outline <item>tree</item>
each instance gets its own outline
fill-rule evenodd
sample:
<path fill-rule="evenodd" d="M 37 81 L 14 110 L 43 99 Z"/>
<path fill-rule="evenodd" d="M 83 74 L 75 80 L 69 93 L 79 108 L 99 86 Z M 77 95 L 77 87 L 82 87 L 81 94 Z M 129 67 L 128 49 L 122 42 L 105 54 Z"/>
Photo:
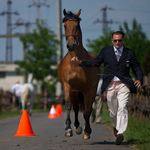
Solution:
<path fill-rule="evenodd" d="M 24 69 L 26 74 L 31 73 L 32 73 L 33 77 L 32 80 L 35 79 L 39 81 L 44 81 L 44 78 L 50 75 L 54 77 L 56 77 L 56 70 L 52 70 L 51 71 L 50 66 L 55 65 L 57 65 L 56 58 L 57 45 L 60 43 L 56 40 L 54 33 L 52 31 L 46 27 L 44 23 L 40 24 L 42 25 L 37 24 L 38 28 L 38 32 L 35 30 L 33 30 L 33 33 L 29 33 L 25 36 L 20 38 L 20 39 L 23 44 L 23 46 L 26 51 L 25 57 L 23 61 L 16 61 L 15 63 L 19 65 L 18 72 L 20 69 Z"/>
<path fill-rule="evenodd" d="M 127 22 L 125 21 L 122 26 L 119 27 L 119 30 L 123 31 L 125 34 L 125 38 L 124 45 L 134 50 L 137 58 L 140 64 L 142 64 L 142 66 L 143 72 L 148 73 L 148 69 L 150 74 L 150 68 L 148 68 L 146 69 L 146 63 L 145 63 L 147 59 L 148 59 L 146 54 L 149 54 L 150 48 L 150 42 L 146 36 L 146 35 L 142 30 L 142 29 L 141 25 L 137 23 L 136 19 L 133 19 L 132 25 L 132 29 L 129 29 Z M 103 47 L 109 46 L 113 44 L 111 42 L 112 36 L 112 32 L 113 31 L 109 30 L 107 36 L 101 36 L 97 39 L 93 40 L 87 40 L 88 42 L 87 46 L 89 47 L 90 52 L 91 52 L 97 56 Z M 145 68 L 146 70 L 144 70 Z"/>
<path fill-rule="evenodd" d="M 112 40 L 112 32 L 114 32 L 109 30 L 105 36 L 101 36 L 97 39 L 93 40 L 88 40 L 90 39 L 87 40 L 88 44 L 87 45 L 89 49 L 90 53 L 91 52 L 96 56 L 99 54 L 102 48 L 108 46 L 112 45 L 111 38 Z"/>
<path fill-rule="evenodd" d="M 150 60 L 149 62 L 150 58 L 150 49 L 145 55 L 145 56 L 142 62 L 142 67 L 144 75 L 148 75 L 150 72 Z"/>
<path fill-rule="evenodd" d="M 113 30 L 112 32 L 109 28 L 109 30 L 105 36 L 101 36 L 97 39 L 93 40 L 88 40 L 90 39 L 87 40 L 88 44 L 87 45 L 89 49 L 89 51 L 95 55 L 96 57 L 98 55 L 103 47 L 106 47 L 112 45 L 112 40 L 111 42 L 112 36 Z M 103 70 L 104 70 L 102 66 L 101 67 L 101 72 L 103 72 Z"/>
<path fill-rule="evenodd" d="M 121 26 L 119 27 L 121 31 L 122 31 L 126 34 L 125 36 L 125 40 L 124 44 L 128 46 L 126 47 L 130 47 L 129 48 L 134 50 L 137 58 L 140 64 L 141 64 L 144 59 L 145 55 L 150 49 L 149 46 L 150 48 L 150 42 L 147 37 L 145 33 L 142 30 L 142 29 L 141 25 L 137 23 L 136 19 L 133 19 L 132 25 L 132 29 L 129 29 L 128 25 L 126 21 L 124 22 L 123 27 Z"/>

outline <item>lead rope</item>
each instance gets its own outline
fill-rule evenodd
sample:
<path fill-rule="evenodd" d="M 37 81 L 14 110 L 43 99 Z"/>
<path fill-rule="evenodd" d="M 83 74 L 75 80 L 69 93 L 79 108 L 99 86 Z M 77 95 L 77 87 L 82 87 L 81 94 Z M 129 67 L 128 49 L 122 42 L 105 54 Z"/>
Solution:
<path fill-rule="evenodd" d="M 89 70 L 92 74 L 99 75 L 99 76 L 104 75 L 108 76 L 111 75 L 115 75 L 113 74 L 109 74 L 105 75 L 107 74 L 102 74 L 101 72 L 101 74 L 93 72 L 90 70 Z M 75 57 L 77 57 L 77 52 L 76 54 L 77 50 L 77 47 L 75 50 Z M 71 58 L 73 58 L 72 54 L 70 52 Z M 82 64 L 83 67 L 87 68 L 89 67 L 87 67 Z M 105 68 L 103 66 L 100 67 Z M 78 57 L 78 59 L 79 59 L 79 58 Z M 81 58 L 80 57 L 80 59 L 81 59 Z"/>

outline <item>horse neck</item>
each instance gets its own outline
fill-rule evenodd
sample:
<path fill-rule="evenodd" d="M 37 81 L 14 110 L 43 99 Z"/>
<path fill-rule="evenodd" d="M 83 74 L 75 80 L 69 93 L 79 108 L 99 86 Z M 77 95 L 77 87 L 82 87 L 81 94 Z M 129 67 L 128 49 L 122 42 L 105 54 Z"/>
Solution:
<path fill-rule="evenodd" d="M 82 57 L 89 54 L 86 53 L 88 53 L 84 47 L 83 48 L 82 39 L 82 34 L 81 29 L 79 33 L 78 32 L 78 37 L 79 45 L 78 45 L 76 50 L 75 51 L 71 51 L 70 53 L 72 57 L 75 56 L 77 56 L 79 58 L 84 58 Z"/>
<path fill-rule="evenodd" d="M 74 57 L 72 56 L 77 56 L 79 58 L 85 58 L 83 57 L 89 55 L 86 53 L 88 53 L 84 47 L 83 46 L 81 42 L 76 49 L 75 51 L 70 51 L 71 56 Z"/>
<path fill-rule="evenodd" d="M 82 35 L 81 28 L 78 34 L 79 48 L 80 46 L 83 47 L 82 42 Z"/>

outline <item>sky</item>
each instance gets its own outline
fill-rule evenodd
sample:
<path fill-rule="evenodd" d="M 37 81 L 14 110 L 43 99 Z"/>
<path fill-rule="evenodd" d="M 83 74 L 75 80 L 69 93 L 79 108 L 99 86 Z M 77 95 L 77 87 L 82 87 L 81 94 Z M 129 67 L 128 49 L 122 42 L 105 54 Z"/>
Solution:
<path fill-rule="evenodd" d="M 113 22 L 112 24 L 108 24 L 109 28 L 114 31 L 119 30 L 119 25 L 123 26 L 123 22 L 126 21 L 128 24 L 130 29 L 132 29 L 132 22 L 134 18 L 136 19 L 139 24 L 141 24 L 143 30 L 146 34 L 150 41 L 150 4 L 150 0 L 61 0 L 62 13 L 64 8 L 67 11 L 71 11 L 76 14 L 81 8 L 81 14 L 80 16 L 82 20 L 80 24 L 82 32 L 83 45 L 88 51 L 87 43 L 87 39 L 93 40 L 103 35 L 102 31 L 102 27 L 103 27 L 102 23 L 94 23 L 97 19 L 102 20 L 103 13 L 102 10 L 106 5 L 109 9 L 107 11 L 107 19 L 108 21 L 112 20 Z M 37 7 L 34 6 L 29 8 L 28 6 L 34 2 L 31 0 L 12 0 L 11 11 L 13 12 L 17 11 L 20 15 L 12 15 L 12 24 L 16 23 L 17 20 L 20 19 L 24 22 L 29 22 L 34 23 L 37 18 Z M 40 17 L 47 22 L 48 27 L 57 34 L 57 0 L 33 0 L 37 3 L 40 1 L 42 4 L 44 2 L 51 7 L 41 6 L 40 11 Z M 23 48 L 22 44 L 18 38 L 12 38 L 13 54 L 13 61 L 18 60 L 23 60 Z M 5 61 L 6 43 L 6 38 L 0 38 L 0 61 Z M 0 34 L 6 34 L 6 27 L 7 15 L 0 15 Z M 24 34 L 26 31 L 25 26 L 20 26 L 13 29 L 11 33 L 19 33 Z M 7 0 L 0 0 L 0 13 L 7 10 Z M 63 55 L 67 54 L 67 49 L 65 45 L 65 37 L 63 40 Z M 30 27 L 29 32 L 32 32 L 33 29 L 36 29 L 36 27 L 33 23 Z M 64 35 L 64 29 L 62 23 L 62 30 Z M 63 19 L 63 12 L 62 17 Z"/>

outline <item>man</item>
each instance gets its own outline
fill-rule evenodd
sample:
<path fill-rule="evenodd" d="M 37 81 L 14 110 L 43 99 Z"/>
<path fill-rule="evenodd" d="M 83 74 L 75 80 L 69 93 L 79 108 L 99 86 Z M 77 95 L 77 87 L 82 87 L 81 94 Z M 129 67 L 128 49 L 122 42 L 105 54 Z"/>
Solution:
<path fill-rule="evenodd" d="M 16 103 L 17 111 L 19 114 L 19 110 L 21 106 L 20 98 L 21 94 L 22 86 L 19 81 L 20 80 L 16 80 L 15 84 L 13 85 L 11 90 L 14 95 Z"/>
<path fill-rule="evenodd" d="M 98 84 L 97 91 L 96 95 L 95 100 L 93 103 L 92 109 L 93 108 L 91 116 L 91 122 L 93 123 L 95 120 L 96 124 L 101 124 L 102 107 L 103 105 L 101 91 L 102 79 L 100 79 Z"/>
<path fill-rule="evenodd" d="M 76 57 L 72 57 L 71 61 L 74 61 L 83 67 L 99 67 L 103 62 L 104 64 L 104 72 L 102 88 L 102 94 L 104 91 L 106 92 L 107 102 L 109 108 L 111 120 L 113 125 L 114 133 L 116 137 L 116 145 L 120 145 L 124 139 L 123 134 L 126 130 L 128 122 L 128 113 L 127 108 L 126 106 L 129 99 L 129 92 L 136 93 L 137 89 L 137 88 L 141 88 L 141 86 L 143 83 L 143 76 L 141 68 L 136 58 L 134 51 L 128 48 L 123 45 L 124 37 L 125 34 L 121 31 L 117 31 L 112 34 L 112 40 L 113 46 L 103 48 L 99 54 L 95 59 L 91 60 L 80 60 Z M 129 74 L 130 68 L 131 68 L 136 77 L 137 81 L 133 82 L 130 75 Z"/>

